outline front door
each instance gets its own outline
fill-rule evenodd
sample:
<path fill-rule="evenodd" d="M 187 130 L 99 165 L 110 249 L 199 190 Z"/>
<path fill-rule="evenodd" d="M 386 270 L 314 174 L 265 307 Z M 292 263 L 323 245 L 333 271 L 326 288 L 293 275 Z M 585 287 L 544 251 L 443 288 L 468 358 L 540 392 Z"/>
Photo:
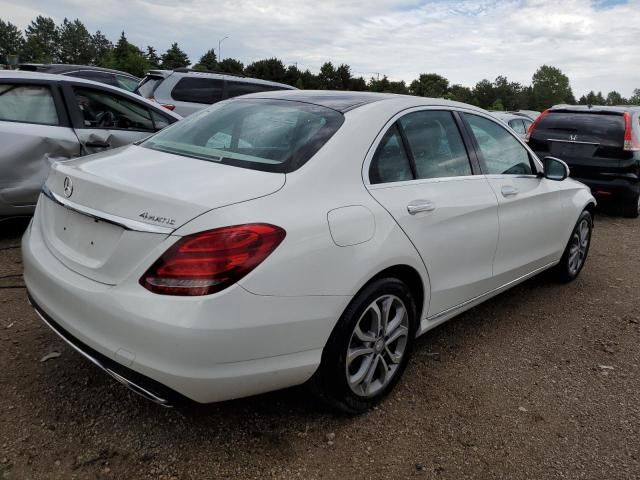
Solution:
<path fill-rule="evenodd" d="M 427 268 L 431 285 L 431 298 L 428 316 L 434 316 L 489 291 L 492 285 L 492 265 L 498 238 L 497 199 L 485 177 L 473 173 L 471 162 L 452 112 L 440 110 L 421 110 L 404 115 L 385 133 L 372 160 L 369 171 L 370 193 L 393 217 L 414 244 Z"/>
<path fill-rule="evenodd" d="M 130 144 L 151 134 L 156 130 L 151 111 L 146 105 L 137 102 L 111 91 L 90 86 L 76 86 L 65 89 L 77 117 L 77 124 L 75 130 L 83 150 L 83 154 L 97 153 L 105 150 Z"/>
<path fill-rule="evenodd" d="M 538 175 L 539 169 L 527 148 L 499 123 L 483 116 L 472 114 L 463 114 L 476 143 L 481 167 L 498 200 L 499 206 L 500 236 L 494 264 L 496 288 L 544 267 L 559 259 L 565 246 L 562 242 L 566 237 L 566 226 L 573 221 L 566 214 L 573 211 L 569 206 L 571 199 L 567 191 L 557 188 L 557 183 Z"/>

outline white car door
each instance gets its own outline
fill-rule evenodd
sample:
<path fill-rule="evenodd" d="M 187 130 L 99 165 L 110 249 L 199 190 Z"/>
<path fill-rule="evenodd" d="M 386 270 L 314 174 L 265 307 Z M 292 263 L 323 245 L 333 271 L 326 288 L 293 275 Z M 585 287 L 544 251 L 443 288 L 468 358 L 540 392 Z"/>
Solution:
<path fill-rule="evenodd" d="M 365 177 L 370 193 L 394 218 L 415 246 L 427 268 L 431 285 L 431 297 L 428 316 L 432 317 L 485 293 L 492 287 L 492 264 L 498 238 L 497 200 L 485 177 L 474 173 L 472 166 L 476 156 L 468 154 L 455 116 L 451 111 L 426 109 L 410 112 L 398 118 L 382 137 L 365 172 Z"/>
<path fill-rule="evenodd" d="M 462 115 L 475 141 L 481 167 L 498 200 L 499 208 L 500 233 L 493 270 L 497 287 L 501 286 L 546 266 L 559 259 L 565 246 L 567 226 L 573 221 L 569 216 L 574 212 L 569 191 L 560 187 L 558 183 L 544 178 L 537 173 L 543 169 L 537 165 L 531 152 L 503 126 L 487 116 L 466 113 Z"/>

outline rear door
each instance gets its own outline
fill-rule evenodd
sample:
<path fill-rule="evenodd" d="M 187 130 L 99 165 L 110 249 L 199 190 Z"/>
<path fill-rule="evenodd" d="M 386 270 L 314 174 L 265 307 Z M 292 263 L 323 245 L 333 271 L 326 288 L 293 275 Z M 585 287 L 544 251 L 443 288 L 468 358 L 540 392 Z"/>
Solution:
<path fill-rule="evenodd" d="M 150 108 L 146 104 L 108 89 L 102 89 L 97 86 L 79 84 L 75 85 L 64 85 L 63 89 L 76 134 L 81 144 L 83 154 L 90 154 L 130 144 L 148 136 L 174 120 L 170 117 L 162 114 Z"/>
<path fill-rule="evenodd" d="M 41 188 L 53 163 L 60 160 L 66 160 L 80 155 L 80 147 L 69 122 L 57 84 L 46 82 L 29 82 L 13 79 L 1 79 L 0 87 L 0 202 L 15 207 L 22 207 L 35 205 Z"/>
<path fill-rule="evenodd" d="M 571 205 L 571 191 L 559 188 L 557 183 L 538 175 L 541 168 L 537 165 L 528 149 L 501 124 L 486 116 L 466 113 L 462 116 L 475 144 L 481 167 L 498 200 L 499 209 L 500 234 L 493 269 L 496 288 L 541 268 L 558 259 L 563 249 L 567 227 L 575 220 L 567 217 L 575 212 Z"/>
<path fill-rule="evenodd" d="M 415 246 L 428 270 L 431 284 L 431 298 L 428 316 L 434 316 L 459 305 L 490 290 L 492 285 L 492 264 L 498 238 L 498 218 L 496 197 L 486 179 L 479 173 L 474 153 L 467 151 L 456 114 L 446 110 L 424 109 L 405 114 L 398 118 L 384 134 L 366 172 L 370 193 L 394 218 Z"/>

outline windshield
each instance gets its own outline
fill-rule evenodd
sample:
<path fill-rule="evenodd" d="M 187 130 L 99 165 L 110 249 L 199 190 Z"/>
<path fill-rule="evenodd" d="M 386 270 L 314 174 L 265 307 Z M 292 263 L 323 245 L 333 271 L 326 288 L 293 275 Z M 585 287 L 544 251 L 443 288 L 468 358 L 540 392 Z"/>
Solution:
<path fill-rule="evenodd" d="M 162 82 L 163 78 L 161 77 L 148 76 L 142 80 L 142 82 L 133 90 L 144 98 L 152 98 L 154 92 L 158 85 Z"/>
<path fill-rule="evenodd" d="M 341 113 L 325 107 L 294 101 L 239 98 L 218 103 L 175 124 L 143 142 L 141 146 L 151 149 L 209 161 L 258 170 L 286 173 L 296 170 L 314 155 L 342 125 L 344 118 Z"/>

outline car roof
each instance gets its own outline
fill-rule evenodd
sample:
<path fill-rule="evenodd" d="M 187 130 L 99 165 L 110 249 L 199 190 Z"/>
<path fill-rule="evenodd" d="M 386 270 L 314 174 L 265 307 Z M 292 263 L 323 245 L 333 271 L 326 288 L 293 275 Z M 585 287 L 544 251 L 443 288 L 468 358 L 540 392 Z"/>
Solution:
<path fill-rule="evenodd" d="M 168 115 L 177 119 L 182 119 L 183 117 L 171 111 L 162 109 L 160 105 L 155 102 L 146 99 L 140 96 L 123 89 L 103 83 L 80 78 L 53 74 L 18 70 L 0 70 L 0 80 L 23 80 L 46 81 L 71 84 L 85 84 L 88 86 L 96 86 L 131 98 L 135 100 L 149 105 L 161 110 Z"/>
<path fill-rule="evenodd" d="M 554 105 L 549 111 L 575 112 L 577 113 L 598 112 L 616 112 L 620 113 L 629 112 L 640 112 L 640 106 L 628 105 L 614 106 L 590 105 L 566 105 Z"/>
<path fill-rule="evenodd" d="M 274 91 L 249 94 L 240 97 L 244 99 L 249 98 L 278 99 L 302 102 L 326 107 L 344 113 L 365 105 L 383 101 L 387 103 L 394 102 L 403 105 L 406 109 L 415 106 L 432 106 L 459 107 L 480 112 L 486 112 L 482 109 L 470 105 L 443 99 L 386 93 L 342 91 L 310 90 L 279 90 Z"/>
<path fill-rule="evenodd" d="M 226 79 L 238 82 L 281 87 L 285 89 L 291 89 L 295 90 L 296 88 L 286 84 L 272 81 L 249 77 L 239 74 L 234 74 L 225 72 L 211 71 L 202 71 L 185 68 L 178 68 L 180 69 L 168 70 L 157 69 L 153 70 L 149 70 L 145 72 L 145 76 L 160 76 L 166 78 L 175 74 L 186 77 L 191 77 L 218 78 L 222 76 L 230 77 Z"/>
<path fill-rule="evenodd" d="M 122 75 L 139 80 L 139 78 L 129 73 L 117 70 L 94 66 L 67 64 L 46 64 L 24 63 L 18 65 L 18 69 L 26 71 L 34 71 L 46 73 L 52 73 L 56 74 L 72 72 L 83 70 L 95 71 Z"/>
<path fill-rule="evenodd" d="M 509 121 L 515 119 L 521 120 L 524 119 L 531 121 L 532 120 L 528 117 L 521 115 L 500 111 L 490 111 L 491 114 L 496 117 L 504 121 Z"/>

